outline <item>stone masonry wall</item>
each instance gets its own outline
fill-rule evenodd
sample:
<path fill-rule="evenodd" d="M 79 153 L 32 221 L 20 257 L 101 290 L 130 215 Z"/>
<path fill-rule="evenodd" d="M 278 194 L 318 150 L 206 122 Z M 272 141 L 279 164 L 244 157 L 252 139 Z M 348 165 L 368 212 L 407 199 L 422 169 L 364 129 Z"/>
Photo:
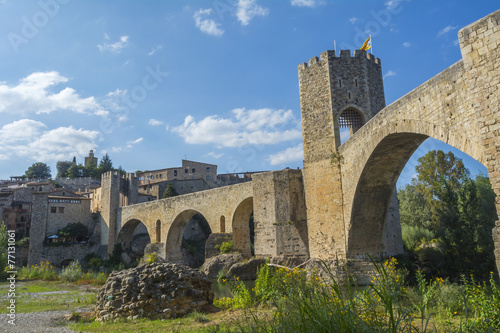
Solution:
<path fill-rule="evenodd" d="M 42 258 L 43 247 L 43 243 L 45 239 L 46 235 L 46 226 L 48 215 L 48 193 L 33 193 L 32 215 L 31 220 L 30 239 L 28 261 L 28 266 L 34 265 L 39 263 Z"/>
<path fill-rule="evenodd" d="M 56 234 L 59 230 L 72 223 L 82 223 L 92 232 L 94 222 L 90 205 L 90 199 L 77 198 L 73 199 L 68 197 L 64 199 L 63 198 L 51 199 L 54 200 L 64 200 L 70 202 L 49 202 L 48 207 L 48 219 L 46 229 L 46 235 L 48 236 Z"/>
<path fill-rule="evenodd" d="M 262 256 L 286 256 L 309 257 L 308 247 L 307 219 L 301 170 L 287 170 L 268 172 L 255 175 L 252 182 L 254 186 L 254 207 L 258 207 L 254 212 L 255 238 L 255 254 Z"/>
<path fill-rule="evenodd" d="M 481 143 L 484 148 L 485 163 L 488 169 L 491 184 L 496 194 L 497 211 L 500 217 L 500 99 L 499 95 L 500 77 L 500 10 L 497 11 L 462 29 L 458 33 L 465 71 L 467 72 L 467 82 L 468 88 L 472 95 L 471 101 L 479 128 Z M 500 272 L 500 221 L 497 221 L 492 233 L 495 244 L 495 254 L 498 272 Z"/>

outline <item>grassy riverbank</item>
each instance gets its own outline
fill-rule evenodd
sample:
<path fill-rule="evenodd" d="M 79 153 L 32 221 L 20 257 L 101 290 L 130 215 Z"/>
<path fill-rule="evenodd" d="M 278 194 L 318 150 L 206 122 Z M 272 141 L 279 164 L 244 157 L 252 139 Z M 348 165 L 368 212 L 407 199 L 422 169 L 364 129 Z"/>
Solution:
<path fill-rule="evenodd" d="M 417 272 L 417 284 L 412 286 L 407 284 L 406 274 L 397 268 L 397 260 L 391 259 L 377 266 L 378 273 L 373 279 L 371 286 L 363 288 L 344 286 L 322 280 L 319 276 L 300 269 L 275 269 L 268 266 L 261 267 L 254 288 L 247 288 L 242 281 L 219 281 L 232 289 L 233 297 L 216 299 L 213 307 L 207 308 L 207 313 L 193 313 L 183 318 L 167 320 L 122 320 L 103 324 L 94 322 L 92 312 L 98 287 L 83 283 L 81 278 L 72 282 L 31 280 L 19 280 L 16 287 L 16 311 L 21 312 L 35 312 L 51 310 L 70 310 L 75 312 L 71 322 L 63 322 L 76 331 L 87 332 L 121 332 L 125 331 L 152 332 L 162 331 L 171 332 L 350 332 L 494 332 L 500 330 L 500 291 L 491 274 L 490 281 L 476 281 L 471 277 L 463 277 L 459 285 L 440 278 L 427 281 L 422 273 Z M 5 313 L 7 299 L 3 297 L 1 313 Z M 8 285 L 2 282 L 0 290 L 6 290 Z"/>

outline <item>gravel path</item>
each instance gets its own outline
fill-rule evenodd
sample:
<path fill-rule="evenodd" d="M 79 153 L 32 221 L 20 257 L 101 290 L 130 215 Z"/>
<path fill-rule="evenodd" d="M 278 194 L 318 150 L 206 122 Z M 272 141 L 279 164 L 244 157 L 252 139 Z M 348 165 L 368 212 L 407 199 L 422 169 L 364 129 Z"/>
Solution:
<path fill-rule="evenodd" d="M 17 313 L 15 320 L 16 325 L 14 326 L 8 323 L 9 319 L 6 314 L 0 314 L 0 332 L 11 333 L 27 333 L 50 332 L 64 333 L 69 332 L 76 332 L 64 326 L 60 323 L 64 320 L 64 315 L 71 313 L 70 309 L 62 311 L 50 311 L 27 313 Z M 90 311 L 90 308 L 80 308 L 72 310 L 76 312 L 81 312 Z"/>

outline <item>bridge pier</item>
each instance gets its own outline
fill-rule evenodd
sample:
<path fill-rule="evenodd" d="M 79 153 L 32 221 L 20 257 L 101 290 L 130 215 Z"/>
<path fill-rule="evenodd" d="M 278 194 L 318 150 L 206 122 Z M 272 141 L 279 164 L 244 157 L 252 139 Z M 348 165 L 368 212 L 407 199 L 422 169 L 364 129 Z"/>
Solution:
<path fill-rule="evenodd" d="M 488 169 L 490 181 L 497 196 L 496 201 L 498 217 L 500 214 L 500 99 L 499 95 L 500 77 L 500 10 L 499 10 L 461 29 L 458 33 L 460 46 L 465 70 L 467 71 L 467 85 L 472 97 L 469 101 L 474 109 L 476 118 L 481 134 L 481 142 L 484 148 L 485 159 L 484 163 Z M 496 227 L 492 230 L 492 235 L 495 245 L 495 252 L 497 271 L 500 272 L 500 221 L 496 221 Z"/>

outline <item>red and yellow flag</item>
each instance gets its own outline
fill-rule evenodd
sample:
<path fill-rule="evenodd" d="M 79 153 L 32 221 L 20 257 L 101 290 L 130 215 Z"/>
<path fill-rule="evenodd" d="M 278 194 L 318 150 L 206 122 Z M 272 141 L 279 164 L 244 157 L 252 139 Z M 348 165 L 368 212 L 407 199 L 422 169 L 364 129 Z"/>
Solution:
<path fill-rule="evenodd" d="M 359 49 L 362 50 L 366 51 L 369 50 L 371 47 L 371 35 L 370 35 L 363 44 L 361 48 Z"/>

